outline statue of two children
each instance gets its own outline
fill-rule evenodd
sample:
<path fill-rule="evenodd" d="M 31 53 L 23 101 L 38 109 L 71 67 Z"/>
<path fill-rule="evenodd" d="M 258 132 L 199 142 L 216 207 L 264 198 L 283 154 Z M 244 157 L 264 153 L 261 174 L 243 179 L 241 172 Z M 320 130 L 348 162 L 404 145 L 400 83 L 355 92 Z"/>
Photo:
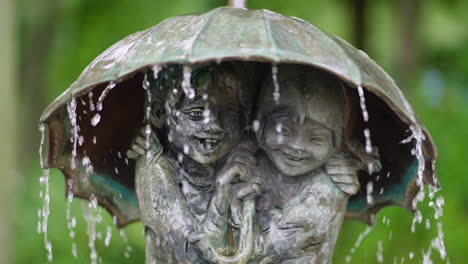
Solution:
<path fill-rule="evenodd" d="M 157 80 L 152 80 L 148 98 L 149 124 L 135 139 L 128 156 L 137 160 L 136 186 L 146 237 L 146 263 L 330 263 L 334 247 L 346 209 L 348 197 L 358 192 L 357 170 L 367 167 L 369 161 L 379 167 L 378 157 L 367 157 L 366 161 L 354 154 L 356 144 L 344 136 L 346 105 L 343 83 L 331 75 L 309 67 L 296 65 L 280 65 L 276 76 L 258 79 L 253 72 L 234 62 L 195 67 L 190 76 L 178 66 L 171 66 L 160 72 Z"/>

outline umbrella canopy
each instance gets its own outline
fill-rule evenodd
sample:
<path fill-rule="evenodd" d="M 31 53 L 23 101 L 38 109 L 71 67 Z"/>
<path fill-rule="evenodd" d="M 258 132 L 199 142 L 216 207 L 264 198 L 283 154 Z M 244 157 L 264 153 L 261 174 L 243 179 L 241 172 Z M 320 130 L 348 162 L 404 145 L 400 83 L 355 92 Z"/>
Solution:
<path fill-rule="evenodd" d="M 226 61 L 260 62 L 264 65 L 286 63 L 308 65 L 332 74 L 346 83 L 350 88 L 349 96 L 354 103 L 355 111 L 360 113 L 359 103 L 361 99 L 353 88 L 363 87 L 366 104 L 370 117 L 367 122 L 358 114 L 353 125 L 353 134 L 360 137 L 364 143 L 363 129 L 370 128 L 372 144 L 378 146 L 383 167 L 379 174 L 361 173 L 360 177 L 362 192 L 351 199 L 348 210 L 348 217 L 370 221 L 370 216 L 383 206 L 395 204 L 414 211 L 411 203 L 418 190 L 415 175 L 419 167 L 420 175 L 425 184 L 438 185 L 433 173 L 433 163 L 436 157 L 436 149 L 428 133 L 417 118 L 411 107 L 393 80 L 372 60 L 363 52 L 358 50 L 339 38 L 326 33 L 307 22 L 294 17 L 287 17 L 268 10 L 254 10 L 226 7 L 220 7 L 205 13 L 172 17 L 151 28 L 131 35 L 116 43 L 95 59 L 72 85 L 45 110 L 40 120 L 48 129 L 48 150 L 45 167 L 61 169 L 67 179 L 73 180 L 71 191 L 83 199 L 95 194 L 99 203 L 117 217 L 118 225 L 122 226 L 138 219 L 138 208 L 134 190 L 134 163 L 124 157 L 137 130 L 143 125 L 144 113 L 144 90 L 142 84 L 148 69 L 173 64 L 190 65 Z M 368 181 L 373 183 L 372 203 L 366 201 Z M 413 134 L 417 135 L 404 144 L 400 143 Z M 412 154 L 413 149 L 423 154 L 418 156 Z"/>

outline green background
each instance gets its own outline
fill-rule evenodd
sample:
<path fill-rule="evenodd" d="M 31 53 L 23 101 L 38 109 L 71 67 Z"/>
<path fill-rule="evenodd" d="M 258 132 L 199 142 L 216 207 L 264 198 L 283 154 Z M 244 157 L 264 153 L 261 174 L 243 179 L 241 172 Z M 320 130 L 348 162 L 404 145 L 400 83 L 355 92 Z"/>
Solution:
<path fill-rule="evenodd" d="M 466 220 L 468 216 L 468 178 L 462 167 L 468 163 L 465 151 L 468 146 L 468 0 L 409 0 L 405 1 L 387 0 L 327 0 L 250 0 L 248 6 L 253 9 L 264 8 L 286 15 L 299 17 L 362 48 L 395 79 L 432 135 L 439 151 L 437 172 L 442 188 L 437 195 L 445 198 L 444 214 L 442 218 L 445 244 L 450 263 L 465 263 L 468 259 L 468 240 Z M 4 228 L 10 232 L 2 238 L 0 245 L 12 263 L 47 263 L 42 235 L 37 234 L 38 209 L 43 205 L 38 192 L 43 188 L 39 183 L 40 171 L 38 153 L 40 137 L 36 124 L 41 111 L 71 84 L 91 61 L 112 44 L 132 33 L 153 26 L 166 18 L 180 14 L 202 12 L 224 5 L 227 1 L 201 0 L 176 0 L 168 1 L 146 0 L 123 1 L 119 0 L 18 0 L 10 2 L 12 29 L 3 41 L 10 43 L 12 59 L 6 67 L 14 70 L 9 76 L 13 84 L 7 99 L 10 103 L 13 115 L 10 122 L 0 124 L 2 131 L 14 131 L 10 138 L 0 135 L 4 151 L 0 151 L 0 159 L 5 159 L 13 154 L 13 172 L 1 177 L 3 190 L 10 194 L 5 204 Z M 352 254 L 358 236 L 367 228 L 362 222 L 345 221 L 335 250 L 334 263 L 345 263 L 346 256 L 351 256 L 351 263 L 378 263 L 379 250 L 385 263 L 421 263 L 433 240 L 437 235 L 437 222 L 434 218 L 434 210 L 428 207 L 426 199 L 421 205 L 424 217 L 423 224 L 416 224 L 416 232 L 411 232 L 412 216 L 401 208 L 386 208 L 378 214 L 375 226 Z M 77 217 L 76 238 L 72 240 L 68 235 L 63 177 L 59 171 L 52 169 L 50 179 L 51 210 L 48 235 L 53 247 L 53 263 L 89 263 L 88 237 L 79 199 L 72 202 L 71 215 Z M 130 240 L 127 244 L 120 235 L 106 211 L 102 210 L 103 222 L 98 224 L 97 229 L 102 238 L 95 241 L 100 263 L 144 263 L 144 238 L 141 224 L 137 223 L 123 229 Z M 112 238 L 109 248 L 103 244 L 107 226 L 112 226 Z M 436 249 L 430 255 L 433 263 L 444 263 Z M 72 241 L 77 244 L 78 257 L 74 258 L 71 253 Z M 131 247 L 129 259 L 124 256 L 127 247 Z M 362 18 L 364 27 L 353 27 Z M 357 7 L 362 13 L 355 13 L 353 7 Z M 425 228 L 427 218 L 431 228 Z"/>

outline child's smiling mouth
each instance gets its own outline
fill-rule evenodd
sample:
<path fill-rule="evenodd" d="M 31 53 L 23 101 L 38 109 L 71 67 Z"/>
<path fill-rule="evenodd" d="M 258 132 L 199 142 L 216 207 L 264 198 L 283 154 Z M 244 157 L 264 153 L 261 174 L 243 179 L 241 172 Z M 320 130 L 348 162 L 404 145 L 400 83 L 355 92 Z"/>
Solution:
<path fill-rule="evenodd" d="M 295 155 L 281 151 L 286 160 L 291 161 L 297 163 L 298 163 L 307 159 L 308 159 L 308 157 L 303 155 Z"/>
<path fill-rule="evenodd" d="M 195 137 L 199 142 L 200 146 L 204 149 L 208 151 L 210 151 L 214 150 L 218 146 L 221 141 L 221 139 L 217 138 L 199 137 Z"/>

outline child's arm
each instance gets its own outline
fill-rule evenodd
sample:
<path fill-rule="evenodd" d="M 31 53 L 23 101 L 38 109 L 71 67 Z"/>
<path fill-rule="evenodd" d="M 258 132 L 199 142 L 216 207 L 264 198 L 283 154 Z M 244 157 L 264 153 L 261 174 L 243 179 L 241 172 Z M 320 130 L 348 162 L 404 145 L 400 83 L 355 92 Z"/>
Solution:
<path fill-rule="evenodd" d="M 357 174 L 359 167 L 358 161 L 347 154 L 343 152 L 338 152 L 325 164 L 324 168 L 326 173 L 331 176 L 333 182 L 337 188 L 348 196 L 351 196 L 357 193 L 359 189 L 359 183 L 358 179 Z"/>
<path fill-rule="evenodd" d="M 349 196 L 356 194 L 359 190 L 359 181 L 357 175 L 357 170 L 365 170 L 371 173 L 380 171 L 382 166 L 380 162 L 378 147 L 372 147 L 371 152 L 367 153 L 364 145 L 357 141 L 353 140 L 346 143 L 346 152 L 339 152 L 332 157 L 325 165 L 325 172 L 330 175 L 337 188 Z"/>
<path fill-rule="evenodd" d="M 226 235 L 228 231 L 228 225 L 229 207 L 232 198 L 233 184 L 240 181 L 247 181 L 252 177 L 253 169 L 255 165 L 255 159 L 253 155 L 256 149 L 254 144 L 250 142 L 243 142 L 233 149 L 223 167 L 216 176 L 216 189 L 209 206 L 207 214 L 198 231 L 193 233 L 189 239 L 190 241 L 198 246 L 206 259 L 213 261 L 215 263 L 223 263 L 224 256 L 225 252 L 232 250 L 232 245 L 226 242 Z"/>
<path fill-rule="evenodd" d="M 260 260 L 269 258 L 285 260 L 289 261 L 286 263 L 330 263 L 335 242 L 346 208 L 347 196 L 336 188 L 331 181 L 329 176 L 322 172 L 318 175 L 314 176 L 315 178 L 313 182 L 307 184 L 301 192 L 296 197 L 292 198 L 282 210 L 278 209 L 272 209 L 272 216 L 269 229 L 263 232 L 260 231 L 255 233 L 255 251 L 253 259 Z"/>
<path fill-rule="evenodd" d="M 148 141 L 146 138 L 145 130 L 141 130 L 135 139 L 130 149 L 126 155 L 137 160 L 135 172 L 136 178 L 136 187 L 140 208 L 141 220 L 145 226 L 145 232 L 148 239 L 146 245 L 148 254 L 147 260 L 171 261 L 181 263 L 186 261 L 187 241 L 187 237 L 192 231 L 197 229 L 197 224 L 195 220 L 188 209 L 185 199 L 178 186 L 179 182 L 178 173 L 175 162 L 164 155 L 162 147 L 154 133 L 151 133 Z"/>

